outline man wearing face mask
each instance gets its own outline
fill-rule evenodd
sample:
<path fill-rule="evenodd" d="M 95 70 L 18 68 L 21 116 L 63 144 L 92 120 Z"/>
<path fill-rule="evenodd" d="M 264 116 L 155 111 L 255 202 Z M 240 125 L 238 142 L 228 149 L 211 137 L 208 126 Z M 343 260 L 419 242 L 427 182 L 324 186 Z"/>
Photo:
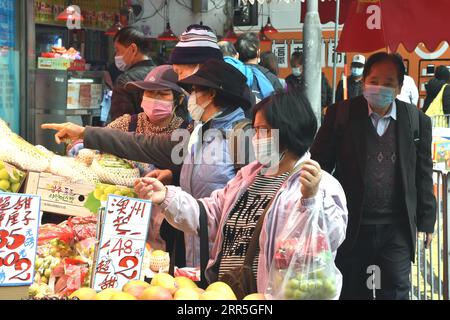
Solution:
<path fill-rule="evenodd" d="M 348 76 L 347 83 L 347 99 L 349 99 L 362 95 L 363 91 L 363 86 L 362 79 L 365 61 L 367 59 L 362 55 L 358 54 L 353 57 L 351 65 L 351 74 L 349 78 Z M 336 94 L 336 102 L 344 100 L 343 80 L 340 80 L 337 87 Z"/>
<path fill-rule="evenodd" d="M 409 299 L 411 263 L 415 258 L 415 252 L 417 233 L 421 233 L 418 239 L 425 242 L 425 247 L 429 249 L 436 219 L 432 172 L 433 168 L 431 153 L 432 129 L 430 118 L 415 106 L 396 99 L 402 87 L 405 71 L 403 60 L 396 55 L 382 52 L 372 55 L 367 61 L 363 74 L 363 95 L 331 106 L 326 114 L 324 122 L 311 149 L 312 158 L 319 162 L 323 169 L 334 174 L 344 188 L 348 202 L 349 219 L 346 240 L 340 248 L 336 260 L 337 266 L 343 273 L 343 288 L 341 299 Z M 368 286 L 368 279 L 373 276 L 382 282 L 380 286 Z"/>
<path fill-rule="evenodd" d="M 114 37 L 114 45 L 116 54 L 115 59 L 115 63 L 117 67 L 123 73 L 115 80 L 111 102 L 110 117 L 112 121 L 126 114 L 137 114 L 143 111 L 141 105 L 143 94 L 143 90 L 138 90 L 130 91 L 126 86 L 127 82 L 142 81 L 146 76 L 155 66 L 150 56 L 150 48 L 149 39 L 140 31 L 133 27 L 127 27 L 120 30 Z"/>
<path fill-rule="evenodd" d="M 303 53 L 299 52 L 294 52 L 291 57 L 291 62 L 292 74 L 286 78 L 287 87 L 289 91 L 299 92 L 304 93 L 304 63 L 303 59 L 304 59 Z M 324 73 L 322 71 L 321 84 L 321 103 L 322 109 L 329 105 L 332 101 L 332 90 Z"/>

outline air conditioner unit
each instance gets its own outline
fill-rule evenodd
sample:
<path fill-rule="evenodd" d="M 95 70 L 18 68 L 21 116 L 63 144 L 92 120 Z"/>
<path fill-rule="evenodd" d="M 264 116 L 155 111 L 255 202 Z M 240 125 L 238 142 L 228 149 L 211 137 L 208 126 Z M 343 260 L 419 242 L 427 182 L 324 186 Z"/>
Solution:
<path fill-rule="evenodd" d="M 207 12 L 208 10 L 208 0 L 192 0 L 192 10 L 194 13 Z"/>

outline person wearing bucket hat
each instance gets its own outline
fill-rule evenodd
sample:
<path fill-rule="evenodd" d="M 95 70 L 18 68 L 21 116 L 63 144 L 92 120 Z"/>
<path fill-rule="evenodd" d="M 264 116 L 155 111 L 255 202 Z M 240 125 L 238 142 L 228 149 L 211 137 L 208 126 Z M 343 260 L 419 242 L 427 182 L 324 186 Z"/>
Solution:
<path fill-rule="evenodd" d="M 207 26 L 194 24 L 187 27 L 184 33 L 180 36 L 180 40 L 173 50 L 169 59 L 169 64 L 173 65 L 175 71 L 181 80 L 195 73 L 206 60 L 211 59 L 223 60 L 223 55 L 217 43 L 217 37 L 210 27 Z"/>
<path fill-rule="evenodd" d="M 135 115 L 125 114 L 108 125 L 109 128 L 117 129 L 128 132 L 135 132 L 139 134 L 154 135 L 170 134 L 182 125 L 185 120 L 176 114 L 183 114 L 186 107 L 186 93 L 177 83 L 177 74 L 173 71 L 173 67 L 169 65 L 163 65 L 155 68 L 149 73 L 143 81 L 128 82 L 125 87 L 130 90 L 144 90 L 143 99 L 141 105 L 143 112 Z"/>
<path fill-rule="evenodd" d="M 143 81 L 128 82 L 125 87 L 129 92 L 138 91 L 144 91 L 142 102 L 140 106 L 144 111 L 137 114 L 125 114 L 112 122 L 106 127 L 120 130 L 124 132 L 134 132 L 138 134 L 143 134 L 147 136 L 164 135 L 170 135 L 175 130 L 179 128 L 188 126 L 186 119 L 188 118 L 187 109 L 187 92 L 177 84 L 178 77 L 171 65 L 163 65 L 155 68 L 149 73 Z M 84 146 L 83 141 L 79 140 L 72 143 L 68 149 L 70 155 L 75 156 Z"/>

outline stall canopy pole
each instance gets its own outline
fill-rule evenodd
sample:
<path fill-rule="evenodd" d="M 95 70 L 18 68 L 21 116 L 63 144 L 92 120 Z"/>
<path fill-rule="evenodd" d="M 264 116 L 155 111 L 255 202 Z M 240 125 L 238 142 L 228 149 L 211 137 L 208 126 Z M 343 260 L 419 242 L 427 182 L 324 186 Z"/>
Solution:
<path fill-rule="evenodd" d="M 318 122 L 319 127 L 321 124 L 321 116 L 322 112 L 321 99 L 321 49 L 321 43 L 322 39 L 319 14 L 318 11 L 318 0 L 307 0 L 307 12 L 305 18 L 303 33 L 304 37 L 304 70 L 305 92 L 315 114 Z"/>
<path fill-rule="evenodd" d="M 340 6 L 340 0 L 336 0 L 336 11 L 335 28 L 334 43 L 335 45 L 333 55 L 333 88 L 332 103 L 334 104 L 336 101 L 336 97 L 337 77 L 337 49 L 336 51 L 338 39 L 339 26 Z"/>

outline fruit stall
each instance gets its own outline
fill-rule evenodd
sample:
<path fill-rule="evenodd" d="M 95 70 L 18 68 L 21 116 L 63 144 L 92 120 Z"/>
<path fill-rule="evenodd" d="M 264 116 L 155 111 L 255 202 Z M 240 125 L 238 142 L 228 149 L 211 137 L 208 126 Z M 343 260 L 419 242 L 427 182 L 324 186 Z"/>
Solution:
<path fill-rule="evenodd" d="M 34 266 L 34 272 L 30 273 L 27 284 L 19 287 L 6 285 L 0 273 L 0 299 L 67 300 L 71 299 L 88 300 L 203 300 L 222 299 L 235 300 L 236 297 L 230 287 L 220 282 L 212 284 L 207 289 L 200 289 L 197 285 L 199 271 L 194 269 L 176 268 L 174 276 L 168 274 L 170 259 L 168 253 L 151 247 L 146 241 L 151 206 L 144 209 L 145 202 L 138 202 L 133 187 L 135 179 L 141 177 L 143 165 L 92 150 L 82 149 L 76 157 L 60 156 L 41 146 L 34 146 L 12 132 L 5 122 L 0 119 L 0 199 L 0 206 L 14 195 L 28 195 L 39 198 L 39 208 L 36 214 L 39 218 L 35 250 L 27 261 Z M 106 215 L 108 202 L 119 207 L 125 203 L 138 213 L 142 211 L 141 220 L 131 220 L 131 226 L 142 231 L 140 237 L 123 237 L 124 230 L 118 228 L 117 221 L 124 218 L 120 213 L 111 220 L 111 211 Z M 119 265 L 125 261 L 128 272 L 123 271 L 125 282 L 113 277 L 108 269 L 105 262 Z M 119 252 L 121 261 L 103 261 L 102 249 L 113 240 L 117 242 L 106 251 Z M 58 215 L 63 221 L 59 223 L 40 223 L 46 215 Z M 17 265 L 18 261 L 3 257 L 3 252 L 0 256 L 0 265 Z M 0 233 L 4 227 L 0 210 Z M 249 299 L 262 298 L 258 295 L 252 295 Z M 131 271 L 128 265 L 134 263 L 135 268 Z M 13 257 L 20 254 L 12 252 Z"/>
<path fill-rule="evenodd" d="M 215 282 L 204 288 L 199 288 L 200 272 L 197 268 L 174 268 L 173 275 L 169 274 L 170 258 L 168 253 L 150 245 L 151 219 L 155 212 L 150 201 L 138 199 L 133 187 L 136 179 L 140 177 L 146 169 L 144 165 L 92 150 L 81 149 L 76 157 L 60 156 L 41 146 L 34 146 L 17 135 L 0 118 L 0 219 L 0 295 L 0 299 L 71 300 L 236 300 L 236 295 L 225 282 Z M 318 234 L 305 240 L 289 237 L 276 248 L 270 285 L 274 291 L 266 295 L 255 293 L 248 295 L 244 300 L 265 300 L 265 297 L 296 300 L 311 299 L 332 299 L 337 294 L 335 272 L 328 267 L 335 266 L 325 237 Z M 61 223 L 41 223 L 47 214 L 57 215 L 63 218 Z M 20 228 L 14 226 L 20 222 L 18 217 L 22 217 Z"/>

